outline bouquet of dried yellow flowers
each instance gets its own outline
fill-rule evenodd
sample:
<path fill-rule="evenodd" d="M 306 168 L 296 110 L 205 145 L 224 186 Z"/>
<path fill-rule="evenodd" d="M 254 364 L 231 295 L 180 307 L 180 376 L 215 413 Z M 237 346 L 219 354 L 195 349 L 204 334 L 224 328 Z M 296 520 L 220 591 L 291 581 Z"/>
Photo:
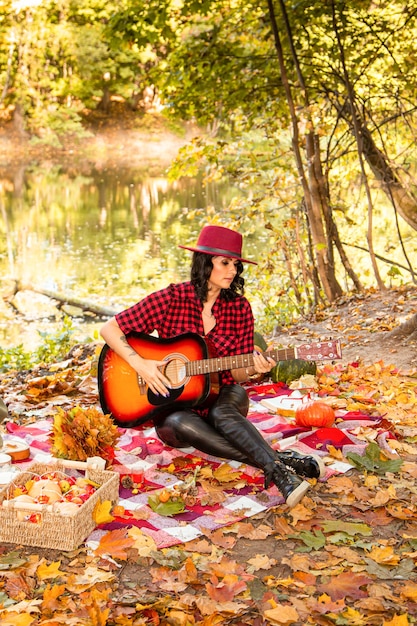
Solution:
<path fill-rule="evenodd" d="M 98 456 L 106 460 L 109 467 L 115 458 L 115 448 L 120 437 L 118 429 L 109 415 L 105 415 L 93 407 L 85 408 L 78 406 L 66 411 L 59 407 L 53 421 L 52 431 L 49 435 L 52 447 L 51 452 L 56 457 L 72 460 L 85 461 L 88 457 Z"/>

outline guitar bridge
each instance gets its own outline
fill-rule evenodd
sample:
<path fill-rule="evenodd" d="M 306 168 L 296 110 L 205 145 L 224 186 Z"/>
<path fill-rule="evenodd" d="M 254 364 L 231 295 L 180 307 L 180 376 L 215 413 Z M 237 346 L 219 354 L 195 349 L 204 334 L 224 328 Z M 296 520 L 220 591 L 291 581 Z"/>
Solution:
<path fill-rule="evenodd" d="M 138 384 L 140 392 L 140 394 L 146 394 L 147 390 L 147 386 L 143 378 L 139 375 L 137 375 Z"/>

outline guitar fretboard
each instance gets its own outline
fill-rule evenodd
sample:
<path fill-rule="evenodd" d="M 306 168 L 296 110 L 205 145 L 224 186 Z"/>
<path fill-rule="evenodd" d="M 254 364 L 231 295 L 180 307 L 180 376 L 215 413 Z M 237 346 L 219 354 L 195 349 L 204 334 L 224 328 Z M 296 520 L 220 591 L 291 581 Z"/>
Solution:
<path fill-rule="evenodd" d="M 186 363 L 186 376 L 192 376 L 241 368 L 253 366 L 254 362 L 253 355 L 251 354 L 224 357 L 210 358 L 202 360 L 191 361 Z M 296 348 L 285 348 L 283 349 L 274 349 L 263 353 L 263 356 L 270 357 L 275 361 L 282 361 L 296 359 Z"/>

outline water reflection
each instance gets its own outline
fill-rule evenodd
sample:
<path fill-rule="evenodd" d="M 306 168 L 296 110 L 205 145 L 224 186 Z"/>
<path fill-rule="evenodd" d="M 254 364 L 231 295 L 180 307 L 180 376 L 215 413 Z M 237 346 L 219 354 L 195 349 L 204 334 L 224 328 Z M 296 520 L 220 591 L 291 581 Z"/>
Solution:
<path fill-rule="evenodd" d="M 150 172 L 145 170 L 114 169 L 85 171 L 81 169 L 31 166 L 0 173 L 0 206 L 2 218 L 0 234 L 0 267 L 2 279 L 17 280 L 24 284 L 70 295 L 109 307 L 120 309 L 167 282 L 187 279 L 189 274 L 188 259 L 178 247 L 179 243 L 193 242 L 208 213 L 225 210 L 238 191 L 228 184 L 203 184 L 200 178 L 170 182 L 163 172 Z M 0 340 L 3 347 L 19 344 L 28 329 L 33 343 L 36 330 L 50 327 L 50 321 L 40 319 L 39 298 L 33 297 L 29 311 L 25 311 L 25 324 L 0 308 Z"/>

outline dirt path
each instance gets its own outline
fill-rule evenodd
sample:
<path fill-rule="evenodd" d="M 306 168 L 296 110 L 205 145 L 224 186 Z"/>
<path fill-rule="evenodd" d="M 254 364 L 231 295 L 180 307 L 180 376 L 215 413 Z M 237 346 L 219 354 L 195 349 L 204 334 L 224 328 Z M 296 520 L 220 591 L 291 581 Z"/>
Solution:
<path fill-rule="evenodd" d="M 399 327 L 417 314 L 417 287 L 412 285 L 385 291 L 369 291 L 363 294 L 347 296 L 331 307 L 313 315 L 309 319 L 299 322 L 279 335 L 279 340 L 284 341 L 285 345 L 301 343 L 309 339 L 325 338 L 340 339 L 342 343 L 344 362 L 361 360 L 365 363 L 374 363 L 382 360 L 387 364 L 391 364 L 406 370 L 417 367 L 417 325 L 412 331 L 402 335 L 397 334 Z"/>

